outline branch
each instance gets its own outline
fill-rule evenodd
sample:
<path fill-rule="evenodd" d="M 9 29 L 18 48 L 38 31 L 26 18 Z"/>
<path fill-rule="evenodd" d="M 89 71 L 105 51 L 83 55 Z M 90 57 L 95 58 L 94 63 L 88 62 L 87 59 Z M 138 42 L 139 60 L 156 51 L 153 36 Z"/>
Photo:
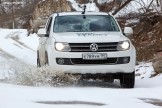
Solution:
<path fill-rule="evenodd" d="M 154 0 L 152 0 L 146 10 L 147 13 Z"/>
<path fill-rule="evenodd" d="M 117 13 L 127 5 L 132 1 L 134 0 L 127 0 L 127 1 L 114 11 L 112 14 L 113 15 L 117 14 Z"/>

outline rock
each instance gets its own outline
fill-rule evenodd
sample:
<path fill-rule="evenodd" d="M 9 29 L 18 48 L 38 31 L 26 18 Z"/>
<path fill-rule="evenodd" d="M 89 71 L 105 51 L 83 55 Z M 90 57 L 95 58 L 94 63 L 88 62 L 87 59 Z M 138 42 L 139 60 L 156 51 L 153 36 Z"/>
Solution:
<path fill-rule="evenodd" d="M 31 18 L 30 19 L 29 23 L 30 23 L 29 33 L 36 33 L 39 28 L 39 26 L 45 25 L 47 19 L 52 13 L 61 12 L 72 11 L 72 10 L 71 6 L 67 0 L 47 0 L 45 1 L 41 1 L 37 4 L 36 5 L 36 6 Z M 31 31 L 33 32 L 30 32 Z"/>
<path fill-rule="evenodd" d="M 157 57 L 152 60 L 154 69 L 156 73 L 157 74 L 162 73 L 162 56 L 158 57 Z"/>

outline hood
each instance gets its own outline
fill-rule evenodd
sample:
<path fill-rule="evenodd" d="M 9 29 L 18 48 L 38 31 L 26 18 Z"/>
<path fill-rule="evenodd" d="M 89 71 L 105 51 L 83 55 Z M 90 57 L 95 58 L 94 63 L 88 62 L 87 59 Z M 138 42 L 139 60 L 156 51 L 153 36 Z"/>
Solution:
<path fill-rule="evenodd" d="M 96 42 L 117 42 L 127 40 L 129 39 L 124 36 L 119 32 L 99 32 L 93 33 L 95 32 L 91 33 L 90 32 L 88 33 L 81 33 L 67 32 L 69 33 L 65 32 L 67 33 L 53 33 L 53 37 L 55 38 L 56 42 L 61 42 L 76 43 L 81 43 Z"/>

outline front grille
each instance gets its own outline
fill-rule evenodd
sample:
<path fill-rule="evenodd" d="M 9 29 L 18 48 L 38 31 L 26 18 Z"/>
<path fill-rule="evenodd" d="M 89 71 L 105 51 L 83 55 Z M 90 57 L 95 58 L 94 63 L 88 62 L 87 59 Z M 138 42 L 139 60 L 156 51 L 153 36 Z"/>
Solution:
<path fill-rule="evenodd" d="M 90 45 L 93 43 L 71 43 L 69 44 L 71 48 L 71 52 L 92 52 L 90 48 Z M 113 42 L 109 43 L 96 43 L 98 46 L 98 50 L 95 52 L 106 52 L 117 51 L 117 47 L 118 43 L 116 42 Z"/>
<path fill-rule="evenodd" d="M 116 63 L 118 59 L 116 58 L 108 58 L 104 60 L 84 60 L 81 58 L 71 58 L 72 65 L 73 64 L 115 64 Z"/>

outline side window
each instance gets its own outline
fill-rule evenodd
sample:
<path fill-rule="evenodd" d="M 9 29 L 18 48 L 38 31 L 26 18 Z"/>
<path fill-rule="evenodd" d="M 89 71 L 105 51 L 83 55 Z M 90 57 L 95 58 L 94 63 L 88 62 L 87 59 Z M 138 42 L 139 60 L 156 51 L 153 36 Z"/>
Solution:
<path fill-rule="evenodd" d="M 45 26 L 46 31 L 47 31 L 47 27 L 49 24 L 51 18 L 48 18 Z"/>
<path fill-rule="evenodd" d="M 46 27 L 46 31 L 48 35 L 50 32 L 50 30 L 52 22 L 52 17 L 50 17 L 48 21 Z"/>

